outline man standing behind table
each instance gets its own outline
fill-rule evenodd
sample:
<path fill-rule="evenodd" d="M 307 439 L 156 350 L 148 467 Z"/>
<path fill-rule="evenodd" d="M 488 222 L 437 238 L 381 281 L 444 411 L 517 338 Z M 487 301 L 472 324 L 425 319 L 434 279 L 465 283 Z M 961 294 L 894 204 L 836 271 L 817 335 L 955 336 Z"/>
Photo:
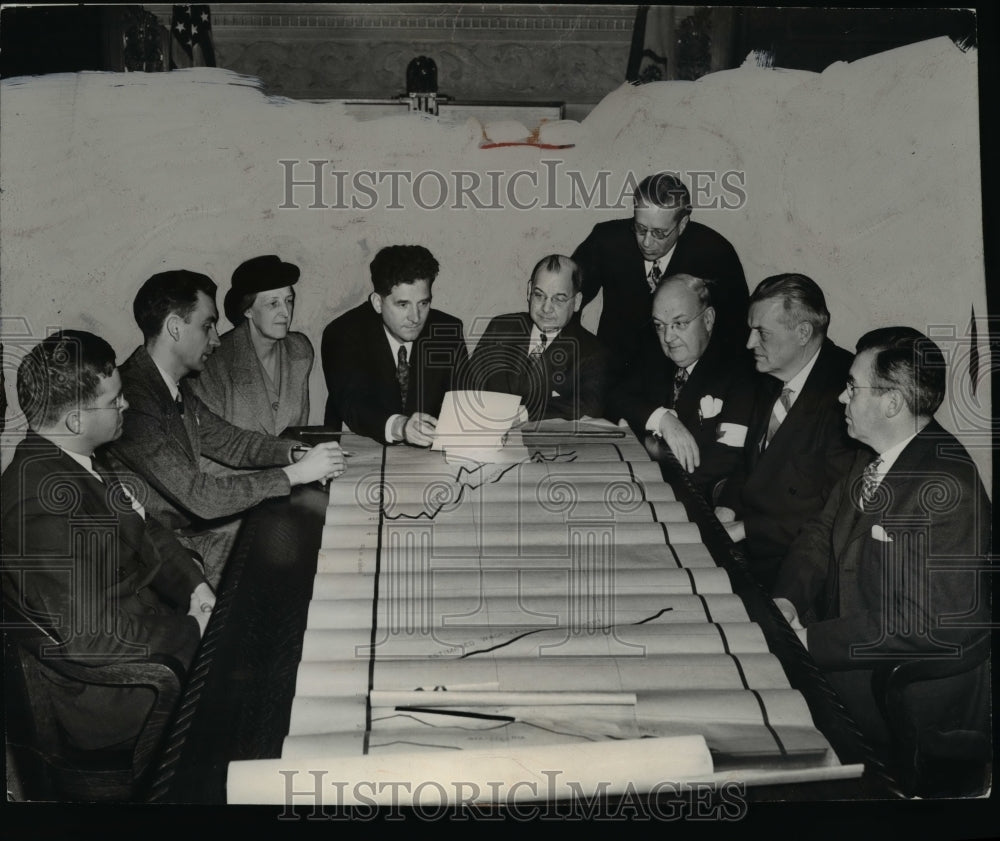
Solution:
<path fill-rule="evenodd" d="M 217 584 L 238 531 L 238 515 L 265 499 L 289 495 L 292 486 L 337 477 L 344 472 L 344 459 L 338 444 L 321 444 L 309 449 L 293 441 L 235 427 L 209 410 L 189 387 L 187 375 L 203 369 L 210 354 L 219 346 L 214 282 L 205 275 L 183 270 L 161 272 L 148 279 L 137 293 L 132 309 L 145 341 L 120 368 L 125 392 L 130 405 L 121 438 L 109 447 L 115 460 L 145 478 L 151 490 L 147 507 L 176 531 L 180 539 L 202 557 L 210 583 Z M 199 465 L 201 455 L 233 468 L 269 468 L 219 475 L 205 473 Z"/>
<path fill-rule="evenodd" d="M 445 393 L 453 389 L 457 374 L 469 361 L 461 320 L 431 307 L 432 287 L 439 270 L 438 262 L 425 246 L 395 245 L 381 249 L 370 264 L 373 291 L 364 303 L 333 320 L 323 331 L 321 350 L 322 363 L 328 391 L 324 425 L 340 430 L 345 423 L 350 430 L 384 444 L 404 442 L 422 448 L 431 444 Z"/>
<path fill-rule="evenodd" d="M 876 744 L 888 742 L 888 733 L 872 691 L 872 669 L 885 661 L 916 656 L 956 657 L 990 623 L 987 576 L 991 546 L 991 507 L 975 465 L 965 448 L 932 418 L 945 396 L 946 366 L 939 346 L 912 327 L 887 327 L 862 335 L 840 399 L 846 407 L 846 426 L 851 437 L 871 447 L 858 452 L 818 518 L 807 523 L 791 547 L 773 591 L 774 599 L 869 739 Z M 906 724 L 914 733 L 987 730 L 989 711 L 989 662 L 971 671 L 912 685 L 904 695 Z"/>
<path fill-rule="evenodd" d="M 113 475 L 101 456 L 101 447 L 121 435 L 123 414 L 129 409 L 111 345 L 99 337 L 85 331 L 63 330 L 44 339 L 23 358 L 17 373 L 17 396 L 30 427 L 2 478 L 2 561 L 4 598 L 51 628 L 65 657 L 86 665 L 142 660 L 154 654 L 174 658 L 185 668 L 190 664 L 215 603 L 215 596 L 189 551 L 142 505 L 145 489 L 135 476 Z M 46 702 L 72 746 L 85 751 L 129 746 L 142 729 L 153 700 L 152 692 L 143 688 L 123 689 L 71 682 L 45 667 L 44 658 L 39 665 L 45 676 Z"/>
<path fill-rule="evenodd" d="M 691 219 L 692 206 L 688 189 L 676 175 L 665 171 L 645 177 L 635 189 L 633 217 L 598 223 L 572 255 L 583 275 L 583 305 L 587 306 L 603 289 L 603 301 L 597 336 L 613 354 L 616 362 L 627 366 L 640 350 L 639 336 L 649 322 L 651 295 L 661 280 L 669 275 L 688 274 L 707 281 L 715 308 L 718 337 L 735 349 L 742 349 L 747 333 L 746 321 L 748 290 L 743 268 L 733 246 L 719 233 Z"/>
<path fill-rule="evenodd" d="M 717 499 L 719 506 L 715 511 L 735 541 L 746 540 L 751 568 L 760 584 L 769 590 L 789 547 L 805 521 L 820 513 L 836 482 L 848 469 L 858 446 L 847 435 L 842 408 L 838 400 L 851 363 L 852 355 L 826 338 L 830 317 L 822 291 L 812 279 L 800 274 L 780 274 L 763 280 L 751 295 L 749 318 L 751 333 L 746 347 L 752 350 L 757 371 L 766 374 L 750 425 L 741 467 L 725 483 Z"/>
<path fill-rule="evenodd" d="M 580 273 L 575 263 L 566 256 L 549 255 L 538 262 L 531 273 L 527 288 L 528 312 L 500 315 L 492 319 L 480 339 L 472 356 L 468 388 L 519 395 L 522 399 L 521 420 L 598 418 L 602 416 L 607 382 L 607 353 L 596 337 L 573 319 L 582 302 Z"/>
<path fill-rule="evenodd" d="M 646 340 L 626 379 L 611 393 L 611 413 L 624 418 L 638 437 L 650 432 L 664 441 L 690 476 L 693 484 L 709 501 L 714 484 L 730 475 L 740 463 L 757 390 L 758 378 L 744 349 L 733 352 L 718 334 L 718 323 L 707 285 L 702 279 L 681 273 L 662 280 L 652 299 L 652 320 L 656 340 Z"/>

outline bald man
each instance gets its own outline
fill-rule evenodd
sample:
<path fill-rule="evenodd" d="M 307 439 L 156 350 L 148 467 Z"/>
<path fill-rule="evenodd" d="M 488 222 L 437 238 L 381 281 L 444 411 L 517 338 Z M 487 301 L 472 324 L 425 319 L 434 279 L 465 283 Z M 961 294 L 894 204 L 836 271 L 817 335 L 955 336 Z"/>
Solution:
<path fill-rule="evenodd" d="M 676 274 L 662 281 L 652 298 L 652 328 L 641 337 L 642 351 L 626 380 L 611 395 L 612 414 L 624 418 L 640 438 L 649 432 L 663 440 L 690 475 L 697 489 L 710 501 L 713 486 L 740 465 L 749 421 L 753 413 L 758 379 L 746 353 L 733 350 L 716 332 L 717 319 L 708 284 L 702 279 L 688 274 Z"/>

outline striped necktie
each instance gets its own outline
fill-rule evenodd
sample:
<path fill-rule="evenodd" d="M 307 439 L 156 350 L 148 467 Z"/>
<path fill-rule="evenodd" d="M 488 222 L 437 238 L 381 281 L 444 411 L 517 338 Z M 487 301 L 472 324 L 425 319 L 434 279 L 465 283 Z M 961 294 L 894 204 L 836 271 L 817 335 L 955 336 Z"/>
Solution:
<path fill-rule="evenodd" d="M 783 421 L 792 404 L 791 399 L 792 391 L 786 387 L 781 392 L 772 409 L 765 439 L 762 446 L 762 449 L 769 445 L 776 431 Z"/>
<path fill-rule="evenodd" d="M 676 409 L 676 405 L 681 392 L 688 379 L 688 371 L 684 368 L 678 368 L 675 372 L 673 386 L 673 397 L 671 407 Z"/>
<path fill-rule="evenodd" d="M 530 352 L 529 357 L 532 363 L 537 364 L 541 362 L 542 355 L 547 345 L 547 336 L 544 332 L 540 334 L 539 341 Z"/>

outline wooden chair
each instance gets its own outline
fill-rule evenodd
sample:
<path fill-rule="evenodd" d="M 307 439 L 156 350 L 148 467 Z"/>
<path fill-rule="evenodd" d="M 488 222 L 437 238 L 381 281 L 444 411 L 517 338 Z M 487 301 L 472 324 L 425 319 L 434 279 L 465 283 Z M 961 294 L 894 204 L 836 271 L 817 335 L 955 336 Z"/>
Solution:
<path fill-rule="evenodd" d="M 891 734 L 892 771 L 904 795 L 922 797 L 980 796 L 989 789 L 992 763 L 992 743 L 989 704 L 985 697 L 973 726 L 965 729 L 916 728 L 907 716 L 906 693 L 919 683 L 964 675 L 982 666 L 989 660 L 991 639 L 988 630 L 963 649 L 961 656 L 953 658 L 907 659 L 887 663 L 874 670 L 872 689 Z"/>
<path fill-rule="evenodd" d="M 165 727 L 173 715 L 183 682 L 183 667 L 173 658 L 155 656 L 139 661 L 125 661 L 104 665 L 88 665 L 65 658 L 51 648 L 60 644 L 54 634 L 6 597 L 4 601 L 5 699 L 8 774 L 17 773 L 15 784 L 26 800 L 84 801 L 88 802 L 141 800 L 145 774 L 157 754 Z M 51 707 L 46 669 L 68 680 L 85 684 L 118 687 L 149 687 L 155 694 L 155 701 L 132 748 L 108 751 L 81 751 L 68 744 Z"/>

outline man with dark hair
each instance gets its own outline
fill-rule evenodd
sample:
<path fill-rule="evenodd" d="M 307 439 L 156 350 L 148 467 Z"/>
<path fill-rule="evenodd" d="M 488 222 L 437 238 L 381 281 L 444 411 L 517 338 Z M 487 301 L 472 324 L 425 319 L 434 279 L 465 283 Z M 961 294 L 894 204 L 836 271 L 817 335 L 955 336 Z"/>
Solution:
<path fill-rule="evenodd" d="M 889 327 L 862 335 L 841 396 L 850 436 L 868 446 L 857 454 L 849 471 L 841 478 L 818 518 L 808 522 L 792 545 L 773 591 L 775 601 L 868 738 L 877 744 L 888 741 L 887 729 L 872 693 L 872 669 L 888 660 L 916 657 L 955 657 L 991 620 L 986 575 L 991 547 L 991 507 L 975 465 L 965 448 L 932 417 L 945 395 L 946 364 L 938 345 L 910 327 Z M 988 723 L 989 663 L 972 671 L 915 685 L 906 694 L 907 723 L 919 737 L 926 731 L 984 730 Z"/>
<path fill-rule="evenodd" d="M 292 486 L 338 477 L 344 470 L 343 454 L 337 444 L 320 444 L 310 449 L 292 441 L 236 427 L 211 412 L 193 392 L 185 377 L 203 369 L 210 354 L 219 346 L 214 284 L 207 276 L 178 269 L 157 274 L 147 280 L 136 295 L 133 311 L 145 341 L 120 368 L 125 392 L 132 408 L 125 419 L 123 436 L 109 448 L 115 460 L 144 477 L 151 488 L 147 506 L 178 533 L 179 539 L 203 557 L 210 583 L 217 584 L 238 530 L 238 515 L 265 499 L 289 495 Z M 233 468 L 268 468 L 217 475 L 201 470 L 200 455 Z"/>
<path fill-rule="evenodd" d="M 805 521 L 819 513 L 836 482 L 850 466 L 856 446 L 847 436 L 838 396 L 844 385 L 852 355 L 826 338 L 830 317 L 822 290 L 808 276 L 790 273 L 765 278 L 757 287 L 750 299 L 748 348 L 752 350 L 757 371 L 764 374 L 755 411 L 749 425 L 742 464 L 715 494 L 719 506 L 716 513 L 736 542 L 745 540 L 751 567 L 760 584 L 769 590 L 788 548 Z"/>
<path fill-rule="evenodd" d="M 2 478 L 2 565 L 4 598 L 51 629 L 65 656 L 89 664 L 108 664 L 120 659 L 146 659 L 152 654 L 173 657 L 185 668 L 191 661 L 216 599 L 190 552 L 144 508 L 145 485 L 133 475 L 112 475 L 100 457 L 101 447 L 121 435 L 123 413 L 128 408 L 111 345 L 89 332 L 63 330 L 38 343 L 21 362 L 17 376 L 18 399 L 30 427 Z M 75 684 L 48 670 L 42 660 L 50 707 L 72 745 L 82 751 L 126 746 L 139 733 L 154 698 L 148 691 Z"/>
<path fill-rule="evenodd" d="M 633 218 L 599 222 L 572 255 L 583 274 L 583 305 L 587 306 L 603 289 L 603 302 L 597 336 L 618 359 L 628 364 L 640 349 L 639 337 L 649 324 L 651 294 L 662 279 L 673 274 L 689 274 L 707 281 L 716 310 L 718 339 L 735 349 L 741 349 L 745 340 L 748 288 L 742 265 L 732 245 L 716 231 L 691 219 L 692 207 L 687 186 L 673 173 L 663 172 L 645 177 L 635 189 Z"/>
<path fill-rule="evenodd" d="M 575 420 L 585 417 L 597 418 L 603 415 L 608 365 L 607 352 L 596 338 L 572 318 L 582 305 L 581 276 L 575 263 L 566 256 L 554 254 L 543 258 L 534 267 L 527 286 L 528 311 L 497 316 L 491 320 L 479 341 L 471 360 L 471 372 L 466 382 L 466 388 L 520 395 L 523 400 L 519 421 L 555 418 Z"/>
<path fill-rule="evenodd" d="M 395 245 L 381 249 L 370 264 L 373 291 L 367 301 L 333 320 L 324 330 L 320 349 L 328 393 L 324 424 L 339 430 L 345 423 L 350 430 L 385 444 L 402 442 L 419 447 L 430 446 L 445 393 L 453 388 L 456 372 L 469 361 L 461 320 L 431 307 L 433 284 L 440 268 L 437 261 L 425 246 Z"/>
<path fill-rule="evenodd" d="M 734 354 L 724 342 L 719 341 L 717 321 L 707 285 L 699 278 L 681 273 L 662 280 L 652 298 L 652 320 L 656 339 L 647 339 L 627 377 L 611 392 L 611 414 L 623 417 L 640 439 L 648 432 L 664 440 L 699 491 L 709 499 L 714 485 L 738 468 L 755 402 L 758 379 L 745 352 Z"/>

